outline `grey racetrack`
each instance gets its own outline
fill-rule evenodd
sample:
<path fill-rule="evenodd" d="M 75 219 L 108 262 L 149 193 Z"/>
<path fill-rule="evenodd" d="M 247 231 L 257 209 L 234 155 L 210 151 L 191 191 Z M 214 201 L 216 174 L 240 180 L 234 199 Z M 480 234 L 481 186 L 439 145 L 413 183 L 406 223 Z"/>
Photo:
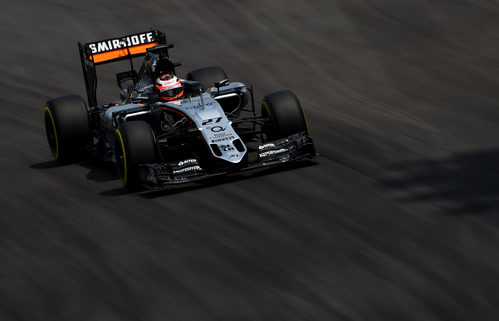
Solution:
<path fill-rule="evenodd" d="M 0 21 L 0 320 L 443 320 L 498 320 L 499 314 L 499 4 L 498 0 L 429 0 L 191 1 L 17 1 L 2 1 Z M 231 79 L 254 85 L 257 103 L 265 94 L 282 89 L 292 89 L 302 101 L 320 157 L 312 161 L 154 192 L 124 193 L 112 167 L 93 160 L 61 167 L 52 160 L 44 132 L 42 110 L 47 99 L 72 93 L 86 96 L 76 44 L 144 31 L 153 27 L 163 31 L 175 46 L 170 56 L 184 64 L 177 70 L 183 75 L 193 69 L 214 65 L 222 65 Z M 114 75 L 128 66 L 120 64 L 99 69 L 100 101 L 117 99 L 119 92 Z"/>

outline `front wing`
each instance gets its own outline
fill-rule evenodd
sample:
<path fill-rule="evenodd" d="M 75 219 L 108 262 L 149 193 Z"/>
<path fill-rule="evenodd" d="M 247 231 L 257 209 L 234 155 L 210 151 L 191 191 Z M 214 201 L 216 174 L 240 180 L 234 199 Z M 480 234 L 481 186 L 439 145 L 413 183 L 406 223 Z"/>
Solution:
<path fill-rule="evenodd" d="M 290 136 L 286 138 L 268 142 L 259 146 L 257 152 L 256 159 L 252 161 L 248 161 L 246 165 L 241 167 L 234 167 L 229 170 L 225 169 L 208 171 L 202 168 L 197 159 L 187 159 L 179 162 L 171 163 L 142 164 L 139 166 L 143 185 L 150 188 L 159 188 L 166 185 L 186 183 L 235 172 L 279 165 L 285 163 L 299 160 L 305 158 L 311 158 L 317 156 L 314 146 L 312 138 L 303 132 Z"/>

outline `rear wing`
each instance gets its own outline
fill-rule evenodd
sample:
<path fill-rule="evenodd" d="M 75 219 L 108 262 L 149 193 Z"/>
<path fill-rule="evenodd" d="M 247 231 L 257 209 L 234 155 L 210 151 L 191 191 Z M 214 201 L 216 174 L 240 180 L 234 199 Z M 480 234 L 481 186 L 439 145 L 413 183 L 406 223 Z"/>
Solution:
<path fill-rule="evenodd" d="M 104 64 L 127 59 L 130 59 L 131 69 L 133 70 L 132 58 L 146 55 L 147 49 L 162 44 L 166 44 L 166 35 L 157 30 L 149 30 L 151 31 L 128 35 L 121 37 L 102 40 L 84 44 L 78 43 L 82 67 L 89 106 L 97 106 L 97 101 L 96 94 L 97 88 L 96 65 Z"/>

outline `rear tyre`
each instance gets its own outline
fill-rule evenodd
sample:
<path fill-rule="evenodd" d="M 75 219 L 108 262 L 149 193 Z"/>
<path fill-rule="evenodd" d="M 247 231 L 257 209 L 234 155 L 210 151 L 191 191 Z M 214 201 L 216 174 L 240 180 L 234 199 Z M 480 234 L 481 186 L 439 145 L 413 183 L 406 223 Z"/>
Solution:
<path fill-rule="evenodd" d="M 46 134 L 48 143 L 55 160 L 62 164 L 68 163 L 80 160 L 84 157 L 84 149 L 91 141 L 91 134 L 87 106 L 80 96 L 73 95 L 56 98 L 48 101 L 44 110 L 44 117 Z"/>
<path fill-rule="evenodd" d="M 158 162 L 158 155 L 156 145 L 156 138 L 151 128 L 147 122 L 143 121 L 132 121 L 123 124 L 115 131 L 115 151 L 117 170 L 123 185 L 127 190 L 132 191 L 139 189 L 142 181 L 139 168 L 139 164 L 152 163 Z"/>
<path fill-rule="evenodd" d="M 276 139 L 283 138 L 301 132 L 306 132 L 309 136 L 309 130 L 304 111 L 298 99 L 294 93 L 288 90 L 284 90 L 270 94 L 264 97 L 262 104 L 262 116 L 270 118 L 263 127 L 264 131 L 270 139 Z"/>
<path fill-rule="evenodd" d="M 225 72 L 221 67 L 217 66 L 211 66 L 209 67 L 202 68 L 190 72 L 186 75 L 186 79 L 200 82 L 205 89 L 209 88 L 214 87 L 214 83 L 229 78 Z"/>

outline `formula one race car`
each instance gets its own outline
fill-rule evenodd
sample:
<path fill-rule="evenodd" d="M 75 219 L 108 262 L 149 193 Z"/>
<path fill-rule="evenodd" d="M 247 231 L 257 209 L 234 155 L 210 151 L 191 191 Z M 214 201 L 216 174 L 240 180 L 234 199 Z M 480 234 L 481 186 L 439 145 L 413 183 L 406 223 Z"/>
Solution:
<path fill-rule="evenodd" d="M 239 82 L 229 82 L 227 75 L 221 67 L 208 67 L 192 71 L 186 75 L 186 79 L 178 79 L 174 68 L 181 64 L 171 61 L 167 51 L 174 46 L 167 42 L 164 34 L 156 30 L 85 44 L 79 44 L 79 48 L 89 107 L 80 96 L 74 95 L 56 98 L 48 101 L 44 110 L 45 127 L 49 146 L 56 160 L 60 163 L 78 161 L 86 152 L 115 163 L 124 187 L 132 190 L 142 186 L 154 188 L 169 184 L 184 183 L 233 172 L 278 164 L 316 156 L 304 112 L 296 96 L 290 91 L 275 92 L 264 97 L 260 117 L 255 112 L 252 87 Z M 118 85 L 121 89 L 120 100 L 105 104 L 97 104 L 97 88 L 96 65 L 129 59 L 130 70 L 116 74 Z M 138 73 L 133 67 L 133 57 L 146 56 Z M 249 102 L 252 108 L 244 109 Z"/>

